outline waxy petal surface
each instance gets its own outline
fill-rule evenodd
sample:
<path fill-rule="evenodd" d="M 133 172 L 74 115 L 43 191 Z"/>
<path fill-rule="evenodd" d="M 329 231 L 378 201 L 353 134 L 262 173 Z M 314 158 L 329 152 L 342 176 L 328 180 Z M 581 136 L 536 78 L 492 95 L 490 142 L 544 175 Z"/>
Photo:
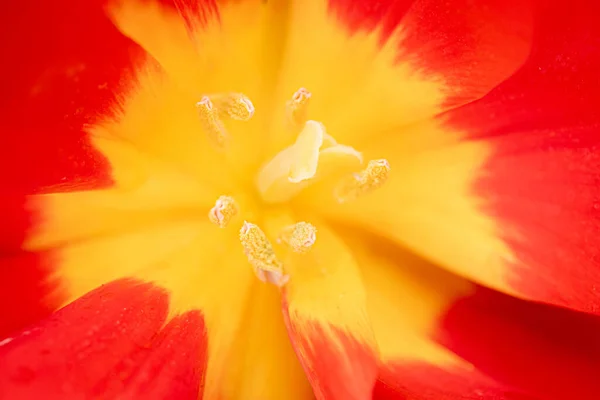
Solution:
<path fill-rule="evenodd" d="M 335 234 L 324 223 L 319 223 L 318 237 L 315 244 L 307 254 L 299 254 L 288 251 L 283 261 L 290 279 L 282 291 L 282 306 L 284 319 L 292 345 L 313 388 L 316 398 L 320 400 L 351 399 L 370 399 L 377 373 L 377 352 L 367 313 L 365 293 L 357 266 L 348 249 Z"/>
<path fill-rule="evenodd" d="M 280 69 L 280 82 L 274 94 L 274 104 L 282 106 L 299 87 L 305 87 L 313 93 L 310 108 L 311 118 L 325 123 L 329 132 L 341 142 L 354 145 L 381 133 L 386 133 L 482 96 L 519 68 L 529 53 L 531 43 L 532 13 L 530 1 L 468 1 L 458 0 L 439 2 L 427 0 L 394 2 L 390 1 L 311 0 L 290 2 L 286 46 Z M 291 139 L 280 126 L 270 132 L 274 152 Z"/>
<path fill-rule="evenodd" d="M 91 398 L 98 396 L 105 398 L 137 398 L 140 394 L 149 399 L 166 399 L 174 397 L 185 399 L 197 399 L 200 392 L 206 363 L 206 336 L 202 314 L 196 311 L 190 311 L 171 320 L 163 328 L 167 315 L 169 303 L 167 292 L 155 286 L 131 280 L 122 280 L 109 283 L 91 292 L 45 319 L 14 336 L 4 339 L 0 348 L 0 399 L 37 399 Z"/>
<path fill-rule="evenodd" d="M 597 177 L 600 166 L 597 155 L 598 120 L 594 105 L 598 103 L 599 83 L 595 72 L 600 64 L 600 53 L 596 42 L 600 34 L 592 16 L 597 6 L 584 1 L 577 1 L 567 6 L 556 2 L 539 4 L 535 14 L 536 22 L 531 55 L 521 69 L 482 99 L 406 129 L 378 137 L 374 144 L 364 151 L 365 159 L 386 157 L 392 167 L 392 178 L 380 190 L 353 203 L 334 208 L 331 189 L 310 200 L 335 218 L 350 219 L 393 239 L 454 272 L 509 294 L 593 313 L 600 314 L 600 299 L 596 289 L 600 276 L 595 237 L 598 226 L 598 208 Z"/>
<path fill-rule="evenodd" d="M 57 307 L 64 299 L 64 295 L 51 277 L 55 259 L 50 252 L 40 253 L 19 251 L 31 227 L 37 225 L 42 217 L 28 206 L 27 195 L 46 192 L 65 192 L 109 187 L 113 182 L 111 168 L 105 157 L 93 147 L 83 125 L 90 123 L 114 101 L 124 73 L 131 71 L 132 63 L 141 53 L 139 47 L 121 35 L 107 18 L 99 1 L 81 2 L 66 0 L 51 3 L 26 1 L 10 4 L 0 17 L 3 40 L 0 46 L 5 61 L 0 67 L 4 82 L 0 111 L 0 130 L 2 144 L 0 148 L 0 205 L 3 228 L 0 234 L 0 267 L 3 277 L 0 284 L 1 307 L 11 307 L 1 312 L 0 333 L 7 334 L 35 321 Z"/>
<path fill-rule="evenodd" d="M 382 364 L 375 393 L 376 399 L 399 399 L 412 398 L 421 400 L 454 399 L 533 399 L 556 400 L 568 398 L 593 399 L 598 396 L 598 384 L 594 374 L 598 367 L 599 326 L 595 316 L 581 314 L 551 306 L 530 303 L 479 287 L 464 279 L 451 274 L 397 247 L 383 238 L 366 238 L 360 235 L 347 242 L 360 265 L 367 292 L 368 308 L 379 350 Z"/>
<path fill-rule="evenodd" d="M 600 321 L 597 316 L 541 304 L 530 303 L 483 288 L 478 289 L 456 301 L 440 319 L 435 338 L 441 343 L 471 363 L 481 371 L 511 386 L 518 387 L 543 399 L 561 400 L 566 398 L 593 399 L 600 397 L 600 382 L 596 379 L 600 364 Z"/>

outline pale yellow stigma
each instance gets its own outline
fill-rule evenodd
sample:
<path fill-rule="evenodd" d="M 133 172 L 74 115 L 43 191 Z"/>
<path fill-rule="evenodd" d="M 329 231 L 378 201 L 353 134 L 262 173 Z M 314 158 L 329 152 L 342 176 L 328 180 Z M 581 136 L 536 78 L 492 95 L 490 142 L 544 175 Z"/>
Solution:
<path fill-rule="evenodd" d="M 386 159 L 380 159 L 376 160 L 371 160 L 363 171 L 353 174 L 340 182 L 334 192 L 336 199 L 341 203 L 355 199 L 361 196 L 381 187 L 386 182 L 389 177 L 391 169 L 389 163 Z"/>
<path fill-rule="evenodd" d="M 209 220 L 221 228 L 225 228 L 229 223 L 234 216 L 238 213 L 239 209 L 236 202 L 232 197 L 228 196 L 220 196 L 217 200 L 214 207 L 209 211 L 208 216 Z"/>
<path fill-rule="evenodd" d="M 290 124 L 292 128 L 301 128 L 308 119 L 308 110 L 310 99 L 312 95 L 308 90 L 304 88 L 299 88 L 293 95 L 291 100 L 287 102 L 286 107 L 287 116 Z"/>
<path fill-rule="evenodd" d="M 288 176 L 288 180 L 293 183 L 297 183 L 309 179 L 313 178 L 316 173 L 319 160 L 320 149 L 323 144 L 323 135 L 325 130 L 322 124 L 316 121 L 307 121 L 304 128 L 297 138 L 294 147 L 294 156 L 291 163 Z"/>
<path fill-rule="evenodd" d="M 219 113 L 208 96 L 203 96 L 201 100 L 196 105 L 202 126 L 208 136 L 210 141 L 218 148 L 221 149 L 225 147 L 227 140 L 227 133 L 224 125 L 219 116 Z"/>
<path fill-rule="evenodd" d="M 279 237 L 278 241 L 288 244 L 295 253 L 305 253 L 309 251 L 315 243 L 317 229 L 311 224 L 303 221 L 284 228 Z"/>
<path fill-rule="evenodd" d="M 240 231 L 240 241 L 243 247 L 248 260 L 254 269 L 256 275 L 262 282 L 268 282 L 280 287 L 286 284 L 289 279 L 289 275 L 284 274 L 282 263 L 278 259 L 270 242 L 263 231 L 256 225 L 245 221 Z"/>

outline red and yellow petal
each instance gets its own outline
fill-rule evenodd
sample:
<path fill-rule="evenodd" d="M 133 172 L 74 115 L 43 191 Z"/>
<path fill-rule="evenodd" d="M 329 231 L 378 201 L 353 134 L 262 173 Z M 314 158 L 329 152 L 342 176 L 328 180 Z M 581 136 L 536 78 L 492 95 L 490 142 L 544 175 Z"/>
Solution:
<path fill-rule="evenodd" d="M 532 399 L 562 400 L 566 398 L 597 399 L 599 387 L 593 371 L 598 369 L 598 324 L 594 317 L 548 306 L 529 303 L 490 291 L 484 293 L 473 284 L 399 249 L 388 241 L 380 238 L 366 239 L 360 236 L 348 242 L 361 267 L 367 292 L 368 308 L 382 362 L 378 384 L 374 392 L 376 399 L 465 399 L 492 398 L 517 400 Z"/>
<path fill-rule="evenodd" d="M 313 0 L 293 3 L 289 6 L 288 35 L 280 73 L 282 77 L 274 96 L 274 104 L 281 106 L 275 115 L 284 115 L 283 105 L 300 86 L 312 92 L 309 118 L 324 122 L 328 130 L 341 143 L 354 144 L 367 141 L 379 132 L 385 133 L 481 97 L 520 67 L 530 50 L 532 22 L 530 1 L 447 1 L 442 3 L 427 0 L 411 1 L 382 1 L 378 2 L 339 0 Z M 272 152 L 278 151 L 292 140 L 282 127 L 272 130 Z"/>
<path fill-rule="evenodd" d="M 169 298 L 165 291 L 156 286 L 132 280 L 122 280 L 109 283 L 89 293 L 42 321 L 0 342 L 0 399 L 37 399 L 91 398 L 98 396 L 105 398 L 132 398 L 165 399 L 169 398 L 196 399 L 201 391 L 206 362 L 206 337 L 203 318 L 198 311 L 189 311 L 172 319 L 164 326 L 169 306 Z"/>
<path fill-rule="evenodd" d="M 518 296 L 600 314 L 600 297 L 596 290 L 600 277 L 600 267 L 595 237 L 599 225 L 597 179 L 600 168 L 597 158 L 597 115 L 594 105 L 598 103 L 599 87 L 595 72 L 600 65 L 600 55 L 594 42 L 600 33 L 592 17 L 597 7 L 584 1 L 578 1 L 567 7 L 559 3 L 540 4 L 536 11 L 535 39 L 531 56 L 521 69 L 482 99 L 423 123 L 381 137 L 365 149 L 366 158 L 388 158 L 393 171 L 389 182 L 380 190 L 353 203 L 333 208 L 332 188 L 311 200 L 336 218 L 350 219 L 404 245 L 455 272 L 498 290 Z"/>
<path fill-rule="evenodd" d="M 4 60 L 0 69 L 5 81 L 1 103 L 0 131 L 2 138 L 0 149 L 0 213 L 4 223 L 0 239 L 0 268 L 5 279 L 0 284 L 0 293 L 11 300 L 1 302 L 3 320 L 0 324 L 0 333 L 5 334 L 37 319 L 56 307 L 61 302 L 61 294 L 52 280 L 48 278 L 53 269 L 52 253 L 33 253 L 20 251 L 30 229 L 40 221 L 41 216 L 29 207 L 26 195 L 47 192 L 63 192 L 104 188 L 113 185 L 112 169 L 106 157 L 93 147 L 83 126 L 95 121 L 101 111 L 108 108 L 118 93 L 123 71 L 131 71 L 132 63 L 141 53 L 140 48 L 119 33 L 105 15 L 99 1 L 82 2 L 62 0 L 53 4 L 27 1 L 12 4 L 1 16 L 2 41 L 1 48 Z"/>
<path fill-rule="evenodd" d="M 292 345 L 313 388 L 316 398 L 320 400 L 348 399 L 359 400 L 370 399 L 377 374 L 377 351 L 366 308 L 365 292 L 356 262 L 343 242 L 324 223 L 318 223 L 317 242 L 306 255 L 285 251 L 283 261 L 290 278 L 283 290 L 282 305 L 284 319 Z M 271 220 L 270 230 L 276 233 L 294 220 L 285 218 Z"/>
<path fill-rule="evenodd" d="M 151 60 L 140 68 L 134 88 L 128 97 L 118 105 L 123 109 L 120 117 L 102 126 L 94 135 L 128 141 L 147 153 L 178 166 L 184 171 L 229 191 L 238 180 L 251 181 L 248 171 L 256 170 L 262 160 L 262 150 L 247 151 L 266 134 L 271 106 L 270 95 L 276 82 L 275 75 L 281 48 L 275 44 L 283 29 L 286 19 L 281 5 L 257 0 L 226 2 L 203 1 L 197 2 L 176 2 L 176 7 L 166 5 L 158 1 L 117 1 L 110 2 L 108 9 L 111 19 L 122 33 L 137 43 L 151 55 Z M 223 120 L 227 133 L 226 156 L 216 151 L 198 116 L 195 105 L 205 95 L 225 95 L 229 93 L 241 93 L 249 98 L 258 112 L 248 121 Z M 216 167 L 222 172 L 218 175 L 213 173 Z"/>
<path fill-rule="evenodd" d="M 119 33 L 105 15 L 100 1 L 81 2 L 66 0 L 50 4 L 28 1 L 12 4 L 9 11 L 2 14 L 3 38 L 2 49 L 6 62 L 2 63 L 1 72 L 7 83 L 2 98 L 2 105 L 0 158 L 3 162 L 0 177 L 4 190 L 18 190 L 25 193 L 40 192 L 50 187 L 63 191 L 104 187 L 111 183 L 110 170 L 105 158 L 91 146 L 83 125 L 91 122 L 114 100 L 124 70 L 130 70 L 133 61 L 139 53 L 139 48 Z"/>
<path fill-rule="evenodd" d="M 251 289 L 251 297 L 243 306 L 245 311 L 243 319 L 239 326 L 238 335 L 232 344 L 231 354 L 222 367 L 227 373 L 223 374 L 212 392 L 205 391 L 205 400 L 272 399 L 308 400 L 314 399 L 313 391 L 290 342 L 282 316 L 281 305 L 281 296 L 277 288 L 256 280 Z M 240 265 L 239 268 L 252 268 L 248 265 Z"/>

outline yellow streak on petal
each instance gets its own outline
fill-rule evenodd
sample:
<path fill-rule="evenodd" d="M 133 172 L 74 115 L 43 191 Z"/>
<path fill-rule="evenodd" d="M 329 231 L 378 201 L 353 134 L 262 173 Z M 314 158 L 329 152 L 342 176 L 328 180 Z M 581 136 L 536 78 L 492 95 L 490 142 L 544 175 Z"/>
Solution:
<path fill-rule="evenodd" d="M 285 76 L 276 90 L 274 104 L 279 105 L 281 110 L 273 113 L 283 115 L 289 95 L 300 87 L 307 87 L 312 93 L 309 118 L 325 122 L 329 132 L 333 132 L 339 142 L 355 145 L 372 137 L 374 130 L 381 131 L 408 124 L 439 112 L 446 97 L 443 79 L 437 76 L 425 75 L 407 60 L 399 63 L 401 32 L 396 32 L 388 42 L 382 46 L 379 32 L 357 32 L 350 35 L 345 27 L 330 10 L 326 0 L 292 2 L 292 6 L 288 41 L 281 69 L 281 76 Z M 270 150 L 274 152 L 289 144 L 290 137 L 281 134 L 284 130 L 282 125 L 271 130 L 272 143 Z"/>
<path fill-rule="evenodd" d="M 139 78 L 142 82 L 133 94 L 136 98 L 124 102 L 124 115 L 122 124 L 128 125 L 121 134 L 134 142 L 149 151 L 167 156 L 193 170 L 193 161 L 202 161 L 208 151 L 204 148 L 199 154 L 196 145 L 207 147 L 203 140 L 191 138 L 192 134 L 203 136 L 199 121 L 193 121 L 193 105 L 204 95 L 219 93 L 240 94 L 226 113 L 240 120 L 223 121 L 229 136 L 226 158 L 237 175 L 244 177 L 261 163 L 263 146 L 257 146 L 266 135 L 267 118 L 271 116 L 271 88 L 276 80 L 273 76 L 277 69 L 288 5 L 278 0 L 266 2 L 256 0 L 219 3 L 218 13 L 208 4 L 198 3 L 199 13 L 182 4 L 179 13 L 154 1 L 117 0 L 108 7 L 108 14 L 119 30 L 143 47 L 162 68 L 162 75 L 152 71 Z M 161 121 L 174 121 L 174 126 L 168 132 L 162 129 Z M 150 139 L 140 138 L 135 132 L 149 133 Z M 255 107 L 257 112 L 250 121 L 245 121 Z M 166 87 L 156 87 L 156 81 L 162 81 Z M 188 148 L 181 148 L 180 143 L 185 143 Z M 174 156 L 181 152 L 181 160 Z M 134 125 L 138 129 L 129 132 Z M 162 137 L 160 144 L 154 143 Z M 196 157 L 189 155 L 195 151 Z"/>
<path fill-rule="evenodd" d="M 123 158 L 125 162 L 117 164 L 129 172 L 126 177 L 116 169 L 117 187 L 103 190 L 47 194 L 28 197 L 28 208 L 41 215 L 40 222 L 33 227 L 23 245 L 25 249 L 33 251 L 57 247 L 71 242 L 124 233 L 159 225 L 172 221 L 199 219 L 204 210 L 210 208 L 211 203 L 218 194 L 215 190 L 176 170 L 165 164 L 149 160 L 136 153 L 135 163 L 133 158 Z M 121 151 L 127 146 L 118 146 L 114 144 L 113 148 Z M 135 174 L 135 179 L 130 179 Z"/>
<path fill-rule="evenodd" d="M 281 302 L 279 290 L 271 285 L 265 285 L 255 281 L 251 295 L 251 300 L 246 305 L 246 313 L 236 341 L 232 349 L 234 356 L 226 367 L 230 373 L 228 379 L 221 381 L 219 387 L 220 392 L 209 396 L 205 393 L 204 399 L 214 400 L 273 399 L 307 400 L 313 398 L 312 389 L 291 346 L 281 313 Z"/>
<path fill-rule="evenodd" d="M 137 204 L 143 208 L 147 204 L 152 211 L 155 204 L 141 198 L 133 199 L 100 192 L 85 192 L 36 197 L 32 204 L 43 209 L 46 222 L 38 232 L 31 232 L 27 249 L 55 248 L 57 267 L 54 278 L 69 292 L 68 302 L 104 283 L 123 277 L 133 277 L 156 283 L 170 291 L 170 315 L 197 308 L 203 312 L 207 323 L 210 361 L 206 377 L 205 398 L 224 400 L 244 398 L 247 392 L 251 398 L 261 395 L 280 398 L 287 393 L 291 399 L 304 399 L 311 390 L 292 351 L 284 329 L 277 293 L 268 295 L 266 300 L 256 293 L 250 298 L 251 287 L 256 280 L 242 251 L 230 251 L 239 247 L 237 230 L 217 229 L 207 221 L 202 208 L 194 208 L 195 214 L 184 214 L 181 220 L 153 219 L 154 211 L 138 214 Z M 89 222 L 93 225 L 107 221 L 110 228 L 120 220 L 121 225 L 109 234 L 105 231 L 99 231 L 94 234 L 86 230 Z M 157 204 L 167 200 L 167 195 L 157 200 Z M 142 225 L 126 224 L 134 219 Z M 257 303 L 261 309 L 252 309 Z M 171 213 L 165 217 L 176 217 Z"/>
<path fill-rule="evenodd" d="M 371 194 L 348 203 L 337 205 L 328 187 L 314 187 L 301 198 L 304 202 L 325 213 L 328 217 L 356 224 L 391 239 L 455 273 L 465 276 L 507 293 L 515 295 L 515 291 L 509 286 L 510 272 L 508 265 L 515 258 L 502 239 L 495 221 L 484 213 L 485 201 L 473 194 L 473 187 L 490 152 L 488 144 L 480 141 L 466 141 L 461 139 L 462 134 L 448 129 L 442 120 L 432 120 L 381 138 L 363 151 L 366 156 L 387 158 L 394 169 L 387 183 Z"/>
<path fill-rule="evenodd" d="M 289 306 L 289 315 L 299 315 L 328 327 L 332 326 L 346 332 L 366 345 L 374 345 L 373 338 L 366 310 L 366 296 L 357 265 L 350 251 L 331 229 L 322 221 L 310 220 L 319 229 L 319 237 L 310 252 L 301 254 L 285 249 L 280 249 L 281 253 L 288 256 L 282 258 L 285 267 L 291 278 L 284 289 Z M 265 223 L 269 235 L 276 235 L 288 226 L 294 224 L 290 215 L 272 213 Z"/>
<path fill-rule="evenodd" d="M 239 363 L 243 355 L 233 350 L 232 346 L 242 337 L 243 317 L 250 300 L 250 289 L 255 280 L 242 252 L 230 251 L 238 245 L 236 230 L 215 230 L 213 225 L 207 222 L 190 221 L 192 222 L 166 223 L 134 232 L 95 238 L 71 243 L 57 251 L 58 268 L 55 275 L 70 295 L 69 301 L 106 282 L 123 277 L 134 277 L 153 282 L 169 290 L 171 315 L 197 308 L 203 312 L 207 324 L 210 360 L 206 377 L 205 399 L 227 399 L 236 397 L 222 397 L 224 381 L 235 388 L 242 374 L 247 380 L 258 379 L 251 368 L 233 372 L 230 368 L 233 363 Z M 281 384 L 274 380 L 270 383 L 279 394 L 283 391 L 283 386 L 293 381 L 302 381 L 301 372 L 294 373 L 294 360 L 287 360 L 287 373 L 281 376 Z M 264 325 L 273 325 L 274 316 L 263 317 Z M 283 341 L 278 338 L 276 349 L 281 350 Z"/>
<path fill-rule="evenodd" d="M 161 162 L 206 184 L 219 188 L 221 193 L 231 191 L 233 183 L 229 165 L 224 159 L 221 153 L 215 151 L 210 139 L 213 134 L 202 123 L 195 105 L 200 99 L 195 95 L 187 93 L 178 88 L 170 78 L 159 73 L 152 67 L 141 72 L 133 86 L 114 109 L 114 116 L 88 128 L 93 145 L 107 157 L 112 167 L 118 171 L 125 171 L 130 165 L 123 165 L 127 160 L 123 158 L 120 146 L 124 143 L 128 144 L 144 157 L 154 162 Z M 212 173 L 216 167 L 220 170 L 219 174 Z M 135 161 L 141 157 L 137 155 Z"/>
<path fill-rule="evenodd" d="M 354 235 L 348 242 L 359 264 L 366 288 L 368 309 L 383 362 L 403 360 L 408 361 L 423 361 L 441 366 L 458 362 L 459 358 L 453 355 L 447 350 L 433 342 L 432 338 L 436 331 L 437 323 L 454 301 L 471 293 L 475 288 L 473 284 L 466 280 L 453 275 L 383 239 L 362 237 Z"/>

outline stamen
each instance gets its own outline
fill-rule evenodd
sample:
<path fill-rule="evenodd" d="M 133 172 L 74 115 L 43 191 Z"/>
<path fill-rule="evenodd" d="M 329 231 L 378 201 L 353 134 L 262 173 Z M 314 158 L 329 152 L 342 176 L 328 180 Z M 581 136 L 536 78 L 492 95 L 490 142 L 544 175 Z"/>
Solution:
<path fill-rule="evenodd" d="M 334 194 L 340 204 L 341 203 L 352 200 L 381 187 L 388 180 L 391 169 L 389 163 L 386 159 L 380 159 L 376 160 L 371 160 L 363 171 L 352 175 L 338 184 L 337 188 L 335 189 Z"/>
<path fill-rule="evenodd" d="M 233 217 L 237 214 L 239 210 L 238 206 L 233 197 L 227 196 L 220 196 L 217 200 L 214 207 L 210 211 L 208 215 L 209 220 L 213 223 L 217 225 L 221 228 L 225 228 L 229 223 Z"/>
<path fill-rule="evenodd" d="M 220 149 L 224 148 L 227 140 L 227 133 L 224 125 L 219 116 L 218 111 L 208 96 L 203 96 L 201 100 L 196 105 L 203 127 L 209 135 L 209 139 Z"/>
<path fill-rule="evenodd" d="M 276 256 L 274 251 L 272 245 L 262 230 L 256 225 L 245 221 L 240 231 L 240 240 L 248 260 L 253 267 L 256 274 L 259 279 L 264 282 L 269 282 L 279 287 L 285 285 L 289 279 L 289 275 L 284 274 L 283 265 Z"/>
<path fill-rule="evenodd" d="M 225 114 L 232 119 L 242 121 L 248 121 L 254 115 L 255 109 L 250 99 L 245 95 L 241 93 L 230 93 L 226 94 L 220 94 L 211 96 L 214 103 L 218 111 Z"/>
<path fill-rule="evenodd" d="M 310 100 L 312 94 L 308 90 L 304 88 L 299 88 L 293 95 L 291 100 L 287 102 L 286 107 L 287 116 L 289 121 L 293 128 L 301 128 L 308 119 L 308 108 Z"/>
<path fill-rule="evenodd" d="M 316 241 L 316 229 L 312 224 L 302 221 L 283 229 L 278 239 L 279 242 L 284 242 L 290 246 L 295 253 L 304 253 L 308 252 Z"/>

